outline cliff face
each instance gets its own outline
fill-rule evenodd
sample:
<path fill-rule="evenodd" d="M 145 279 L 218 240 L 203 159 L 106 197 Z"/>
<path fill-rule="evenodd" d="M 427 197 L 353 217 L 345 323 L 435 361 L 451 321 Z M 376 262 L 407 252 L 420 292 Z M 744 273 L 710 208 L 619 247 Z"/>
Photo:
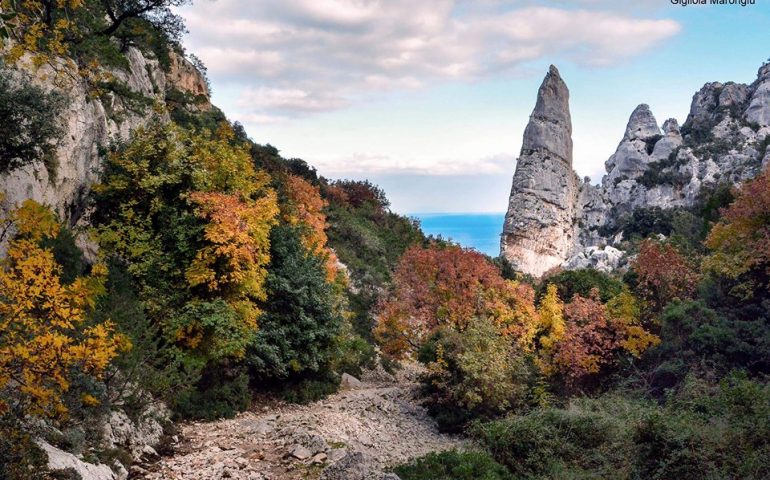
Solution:
<path fill-rule="evenodd" d="M 569 107 L 569 92 L 556 67 L 552 65 L 539 90 L 536 105 L 525 131 L 521 154 L 518 160 L 501 241 L 501 253 L 520 269 L 537 276 L 560 264 L 570 252 L 575 241 L 576 231 L 574 221 L 579 190 L 579 181 L 572 169 L 572 128 Z"/>
<path fill-rule="evenodd" d="M 681 128 L 675 119 L 666 120 L 661 129 L 647 104 L 640 105 L 632 112 L 623 137 L 615 152 L 605 163 L 606 173 L 600 186 L 592 186 L 587 178 L 581 185 L 571 168 L 571 146 L 569 117 L 567 89 L 553 66 L 538 94 L 537 105 L 525 132 L 524 145 L 517 166 L 501 241 L 501 253 L 521 271 L 537 276 L 554 267 L 576 268 L 593 267 L 608 270 L 616 267 L 623 253 L 614 248 L 623 238 L 622 220 L 636 209 L 655 207 L 666 208 L 695 206 L 702 190 L 724 182 L 736 184 L 754 177 L 770 162 L 770 64 L 761 66 L 756 81 L 750 85 L 717 82 L 706 84 L 693 98 L 689 115 Z M 546 124 L 563 126 L 547 130 L 539 125 L 543 118 L 556 120 Z M 539 134 L 551 136 L 542 140 Z"/>
<path fill-rule="evenodd" d="M 85 82 L 76 71 L 57 74 L 47 67 L 28 71 L 31 81 L 48 89 L 58 89 L 67 96 L 68 104 L 62 115 L 65 132 L 58 145 L 54 170 L 49 173 L 42 161 L 15 170 L 0 176 L 0 190 L 6 194 L 3 208 L 8 208 L 28 198 L 52 206 L 62 219 L 74 226 L 83 214 L 82 200 L 98 177 L 100 161 L 99 147 L 107 146 L 112 139 L 127 138 L 132 130 L 146 123 L 152 116 L 152 103 L 164 105 L 167 92 L 172 88 L 208 99 L 209 94 L 205 79 L 187 60 L 171 51 L 170 69 L 164 71 L 157 60 L 148 58 L 135 48 L 129 48 L 125 53 L 130 68 L 110 72 L 114 79 L 129 89 L 135 98 L 144 97 L 144 108 L 139 108 L 129 99 L 109 92 L 94 98 L 89 92 Z M 210 108 L 209 102 L 204 101 L 201 108 Z"/>

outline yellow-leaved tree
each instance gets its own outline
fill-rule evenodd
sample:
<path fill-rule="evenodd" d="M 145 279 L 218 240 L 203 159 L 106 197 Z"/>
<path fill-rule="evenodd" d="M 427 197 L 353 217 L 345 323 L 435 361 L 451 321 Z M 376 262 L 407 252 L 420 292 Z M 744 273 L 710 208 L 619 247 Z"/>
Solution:
<path fill-rule="evenodd" d="M 61 395 L 69 389 L 71 373 L 76 369 L 98 378 L 118 353 L 131 347 L 128 339 L 115 332 L 112 322 L 94 323 L 88 322 L 88 311 L 94 307 L 97 297 L 103 292 L 106 267 L 101 264 L 94 265 L 89 276 L 79 277 L 69 284 L 63 284 L 60 278 L 62 266 L 57 263 L 51 250 L 40 246 L 42 240 L 58 235 L 59 225 L 53 213 L 47 208 L 31 200 L 27 200 L 2 220 L 2 233 L 15 232 L 8 243 L 7 254 L 0 269 L 0 411 L 10 409 L 21 413 L 59 418 L 67 413 Z"/>

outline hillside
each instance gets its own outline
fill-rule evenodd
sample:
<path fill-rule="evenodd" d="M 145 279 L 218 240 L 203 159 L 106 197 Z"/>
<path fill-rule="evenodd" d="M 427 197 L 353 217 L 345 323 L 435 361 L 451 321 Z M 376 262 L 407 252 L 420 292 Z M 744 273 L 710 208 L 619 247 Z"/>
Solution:
<path fill-rule="evenodd" d="M 767 169 L 770 126 L 770 66 L 763 64 L 753 85 L 710 83 L 695 95 L 689 117 L 680 128 L 673 118 L 660 127 L 646 104 L 635 109 L 601 186 L 580 180 L 572 169 L 572 130 L 568 86 L 553 66 L 540 87 L 515 173 L 499 259 L 423 234 L 417 221 L 392 212 L 385 192 L 369 181 L 327 180 L 303 159 L 285 158 L 276 147 L 253 139 L 213 104 L 204 64 L 180 46 L 184 23 L 174 10 L 186 0 L 0 1 L 0 330 L 0 478 L 14 480 L 164 478 L 423 480 L 770 478 L 770 173 Z"/>

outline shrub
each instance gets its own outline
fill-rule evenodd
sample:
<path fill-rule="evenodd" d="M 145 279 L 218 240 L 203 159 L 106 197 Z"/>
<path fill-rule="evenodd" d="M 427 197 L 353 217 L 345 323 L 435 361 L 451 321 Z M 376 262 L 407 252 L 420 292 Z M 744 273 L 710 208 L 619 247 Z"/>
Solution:
<path fill-rule="evenodd" d="M 551 284 L 556 285 L 558 297 L 566 301 L 570 301 L 575 295 L 579 295 L 585 298 L 589 297 L 593 288 L 598 290 L 600 299 L 605 303 L 622 292 L 624 287 L 623 282 L 614 278 L 608 274 L 594 269 L 579 269 L 562 271 L 554 275 L 546 277 L 539 285 L 537 291 L 537 298 L 541 298 L 544 295 L 547 284 Z"/>
<path fill-rule="evenodd" d="M 407 464 L 401 465 L 394 469 L 395 473 L 403 480 L 513 480 L 514 478 L 504 467 L 496 462 L 488 453 L 480 451 L 472 451 L 460 452 L 455 450 L 436 453 L 432 453 L 416 459 Z"/>
<path fill-rule="evenodd" d="M 220 418 L 228 418 L 245 409 L 250 405 L 251 395 L 248 376 L 241 369 L 217 365 L 210 365 L 203 373 L 195 388 L 183 392 L 176 397 L 172 405 L 176 413 L 183 418 L 193 419 L 214 420 Z"/>
<path fill-rule="evenodd" d="M 282 379 L 304 375 L 310 372 L 320 372 L 329 366 L 335 355 L 336 340 L 342 332 L 343 320 L 335 305 L 334 291 L 326 279 L 324 259 L 307 251 L 303 245 L 302 229 L 282 224 L 274 228 L 270 236 L 271 261 L 265 285 L 267 296 L 264 313 L 260 319 L 260 328 L 247 352 L 247 362 L 255 379 Z"/>
<path fill-rule="evenodd" d="M 446 328 L 437 331 L 420 352 L 420 360 L 428 364 L 428 374 L 423 377 L 424 390 L 429 396 L 427 402 L 429 411 L 436 417 L 440 427 L 446 431 L 459 431 L 470 418 L 493 418 L 509 409 L 521 406 L 525 403 L 527 393 L 526 382 L 529 371 L 521 353 L 515 350 L 509 338 L 504 337 L 490 320 L 478 318 L 471 321 L 467 329 L 461 333 Z"/>

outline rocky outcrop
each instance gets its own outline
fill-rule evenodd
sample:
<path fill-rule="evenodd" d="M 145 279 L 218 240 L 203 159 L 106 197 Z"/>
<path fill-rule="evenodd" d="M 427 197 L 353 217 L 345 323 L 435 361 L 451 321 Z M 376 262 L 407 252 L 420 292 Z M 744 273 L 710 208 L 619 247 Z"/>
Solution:
<path fill-rule="evenodd" d="M 572 128 L 569 107 L 569 92 L 556 67 L 551 66 L 539 90 L 535 107 L 525 131 L 521 152 L 513 179 L 512 189 L 501 240 L 501 250 L 503 255 L 520 270 L 538 276 L 561 263 L 574 247 L 576 232 L 575 218 L 580 182 L 572 168 Z"/>
<path fill-rule="evenodd" d="M 49 171 L 41 161 L 0 176 L 0 189 L 6 196 L 3 208 L 8 208 L 30 198 L 54 208 L 61 218 L 74 226 L 83 214 L 83 200 L 92 185 L 98 178 L 100 163 L 99 148 L 108 145 L 112 139 L 127 138 L 132 130 L 153 118 L 151 103 L 164 104 L 167 91 L 173 88 L 204 98 L 202 105 L 209 105 L 205 78 L 183 57 L 171 52 L 171 67 L 166 73 L 157 60 L 146 56 L 136 48 L 130 47 L 125 54 L 129 69 L 105 72 L 131 91 L 133 99 L 110 92 L 104 92 L 96 97 L 77 71 L 55 72 L 48 65 L 36 70 L 21 62 L 22 72 L 28 76 L 22 81 L 30 81 L 49 89 L 58 89 L 68 98 L 68 106 L 61 116 L 65 132 L 58 145 L 53 169 Z M 137 105 L 136 98 L 145 98 L 141 105 Z"/>
<path fill-rule="evenodd" d="M 39 441 L 38 444 L 48 457 L 48 468 L 54 471 L 59 471 L 63 470 L 70 471 L 74 471 L 83 480 L 117 480 L 119 477 L 109 466 L 102 464 L 97 465 L 84 462 L 74 455 L 57 448 L 43 441 Z M 127 474 L 121 478 L 127 478 Z"/>
<path fill-rule="evenodd" d="M 704 191 L 722 183 L 736 184 L 754 178 L 770 161 L 770 63 L 759 68 L 757 80 L 750 85 L 714 82 L 706 84 L 693 97 L 688 118 L 681 127 L 675 119 L 666 119 L 661 130 L 648 104 L 641 104 L 631 114 L 622 139 L 615 152 L 605 163 L 606 173 L 600 186 L 591 185 L 589 178 L 578 185 L 571 167 L 571 141 L 565 138 L 570 131 L 567 89 L 553 66 L 540 89 L 537 105 L 525 132 L 524 146 L 518 162 L 502 236 L 501 253 L 523 272 L 539 276 L 551 267 L 613 269 L 622 263 L 615 248 L 623 242 L 622 222 L 636 209 L 655 207 L 666 208 L 695 206 Z"/>

